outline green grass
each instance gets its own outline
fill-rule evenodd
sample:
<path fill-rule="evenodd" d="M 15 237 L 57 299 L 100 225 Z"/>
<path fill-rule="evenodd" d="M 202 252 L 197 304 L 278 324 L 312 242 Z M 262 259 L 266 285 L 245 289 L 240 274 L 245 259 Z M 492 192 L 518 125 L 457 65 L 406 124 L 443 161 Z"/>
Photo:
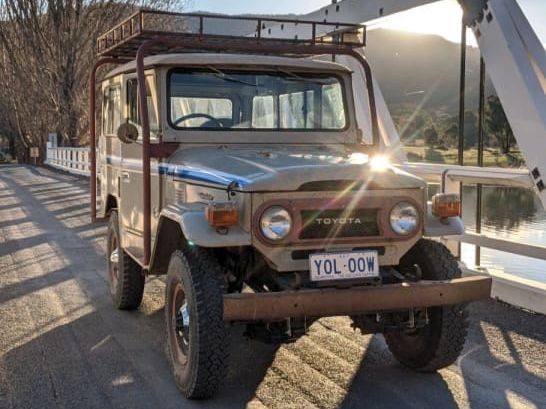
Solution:
<path fill-rule="evenodd" d="M 434 148 L 417 146 L 404 146 L 404 150 L 408 157 L 408 161 L 415 162 L 443 163 L 448 164 L 457 164 L 458 160 L 458 153 L 457 149 L 453 148 L 442 150 Z M 499 150 L 487 148 L 484 152 L 484 166 L 499 167 L 519 167 L 524 166 L 524 161 L 520 151 L 513 151 L 508 154 L 502 154 Z M 463 156 L 465 165 L 477 165 L 478 151 L 474 148 L 464 150 Z"/>

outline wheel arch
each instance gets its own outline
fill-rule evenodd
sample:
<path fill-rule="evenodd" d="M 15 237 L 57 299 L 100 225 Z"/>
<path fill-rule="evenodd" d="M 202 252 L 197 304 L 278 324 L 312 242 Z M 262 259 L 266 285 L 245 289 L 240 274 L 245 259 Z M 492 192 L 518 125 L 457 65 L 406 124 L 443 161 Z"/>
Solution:
<path fill-rule="evenodd" d="M 174 251 L 181 248 L 187 242 L 179 222 L 165 216 L 161 216 L 158 224 L 157 233 L 154 243 L 149 273 L 153 275 L 162 275 L 166 274 L 170 258 Z"/>
<path fill-rule="evenodd" d="M 180 249 L 187 242 L 203 248 L 220 248 L 246 246 L 251 245 L 251 235 L 239 226 L 230 227 L 229 234 L 219 232 L 208 224 L 204 214 L 204 207 L 196 207 L 189 209 L 178 206 L 168 206 L 162 210 L 160 216 L 153 246 L 149 272 L 157 275 L 166 274 L 170 256 L 174 250 Z"/>
<path fill-rule="evenodd" d="M 105 216 L 108 217 L 110 214 L 112 210 L 117 209 L 119 208 L 118 204 L 118 200 L 117 197 L 112 194 L 108 194 L 106 198 L 106 204 L 104 212 L 105 212 Z"/>

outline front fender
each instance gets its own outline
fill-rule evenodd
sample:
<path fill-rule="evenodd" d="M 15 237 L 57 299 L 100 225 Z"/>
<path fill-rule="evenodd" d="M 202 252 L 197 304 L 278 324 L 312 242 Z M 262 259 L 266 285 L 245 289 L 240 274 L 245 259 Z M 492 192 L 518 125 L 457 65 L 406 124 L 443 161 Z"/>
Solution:
<path fill-rule="evenodd" d="M 187 241 L 199 246 L 209 248 L 246 246 L 251 244 L 251 235 L 239 226 L 228 227 L 227 233 L 220 234 L 215 228 L 210 226 L 205 217 L 205 205 L 201 203 L 178 205 L 171 205 L 163 209 L 159 218 L 167 218 L 178 223 L 184 236 Z"/>
<path fill-rule="evenodd" d="M 431 203 L 428 201 L 427 208 L 427 212 L 424 231 L 424 236 L 429 237 L 436 237 L 456 235 L 460 235 L 464 234 L 465 229 L 461 217 L 451 217 L 443 219 L 440 219 L 432 215 Z"/>

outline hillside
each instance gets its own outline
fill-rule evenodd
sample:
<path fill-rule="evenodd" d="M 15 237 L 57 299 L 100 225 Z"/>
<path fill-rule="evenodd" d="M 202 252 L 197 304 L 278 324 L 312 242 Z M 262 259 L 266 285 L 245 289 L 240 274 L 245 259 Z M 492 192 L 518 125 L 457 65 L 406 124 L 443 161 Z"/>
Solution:
<path fill-rule="evenodd" d="M 377 29 L 369 32 L 366 53 L 387 102 L 391 106 L 402 104 L 423 104 L 424 109 L 440 110 L 450 114 L 458 112 L 459 97 L 460 45 L 448 41 L 438 36 L 417 34 L 391 30 Z M 471 109 L 477 107 L 478 101 L 479 67 L 479 52 L 476 48 L 468 47 L 466 72 L 467 76 L 467 107 Z M 488 93 L 492 89 L 488 84 Z"/>

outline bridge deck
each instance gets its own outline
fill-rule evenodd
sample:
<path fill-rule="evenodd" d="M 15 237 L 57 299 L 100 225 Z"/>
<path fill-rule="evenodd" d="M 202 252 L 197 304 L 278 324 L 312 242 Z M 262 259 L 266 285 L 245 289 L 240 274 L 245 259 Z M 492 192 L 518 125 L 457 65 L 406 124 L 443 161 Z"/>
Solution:
<path fill-rule="evenodd" d="M 0 408 L 31 407 L 177 408 L 195 406 L 181 397 L 172 380 L 164 353 L 163 324 L 163 282 L 157 278 L 148 281 L 142 309 L 131 313 L 114 311 L 110 302 L 103 252 L 105 225 L 89 225 L 87 180 L 41 168 L 4 165 L 0 167 Z M 471 305 L 472 323 L 465 351 L 457 364 L 435 374 L 417 375 L 396 363 L 387 350 L 381 336 L 361 336 L 350 329 L 346 318 L 324 319 L 314 324 L 309 334 L 293 344 L 276 348 L 244 339 L 239 328 L 233 330 L 231 369 L 219 396 L 204 406 L 222 408 L 229 407 L 284 408 L 290 401 L 294 407 L 347 408 L 377 407 L 386 408 L 443 408 L 466 407 L 482 408 L 545 407 L 546 373 L 546 317 L 527 313 L 490 301 Z"/>

